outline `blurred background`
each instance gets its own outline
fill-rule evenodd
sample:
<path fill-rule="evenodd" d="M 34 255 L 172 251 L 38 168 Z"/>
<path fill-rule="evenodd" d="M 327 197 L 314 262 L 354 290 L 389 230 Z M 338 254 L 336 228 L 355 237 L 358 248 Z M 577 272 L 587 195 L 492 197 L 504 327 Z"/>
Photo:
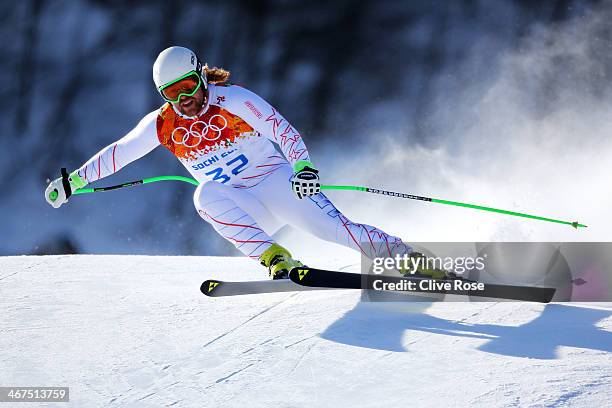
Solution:
<path fill-rule="evenodd" d="M 3 40 L 0 68 L 1 111 L 0 148 L 0 255 L 76 253 L 225 255 L 238 253 L 196 214 L 192 202 L 193 186 L 176 183 L 159 183 L 105 193 L 76 196 L 56 211 L 45 203 L 43 193 L 48 180 L 59 176 L 59 168 L 75 169 L 103 147 L 125 135 L 144 115 L 163 104 L 152 83 L 152 64 L 158 53 L 169 45 L 182 45 L 194 49 L 205 62 L 231 70 L 232 81 L 253 90 L 274 105 L 302 134 L 325 183 L 363 185 L 485 205 L 586 223 L 587 230 L 439 205 L 350 192 L 328 194 L 352 220 L 374 224 L 409 241 L 608 241 L 611 223 L 612 125 L 612 8 L 609 1 L 566 0 L 314 1 L 292 0 L 200 2 L 174 1 L 57 1 L 25 0 L 0 2 L 0 36 Z M 179 162 L 162 147 L 96 185 L 106 185 L 159 175 L 189 175 Z M 309 256 L 339 249 L 314 239 L 296 244 L 296 233 L 287 227 L 279 235 L 298 255 Z"/>

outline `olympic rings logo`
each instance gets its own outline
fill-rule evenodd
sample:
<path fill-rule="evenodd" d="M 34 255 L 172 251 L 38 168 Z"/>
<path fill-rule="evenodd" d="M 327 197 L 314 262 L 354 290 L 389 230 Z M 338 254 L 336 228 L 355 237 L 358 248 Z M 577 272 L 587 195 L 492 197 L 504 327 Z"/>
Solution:
<path fill-rule="evenodd" d="M 173 130 L 172 135 L 172 141 L 176 144 L 191 148 L 198 146 L 201 143 L 202 139 L 213 141 L 219 139 L 223 130 L 227 127 L 228 123 L 226 118 L 221 115 L 217 114 L 210 117 L 208 123 L 201 121 L 196 121 L 192 123 L 188 129 L 185 127 L 178 127 Z M 223 122 L 222 126 L 214 124 L 213 121 L 216 117 L 220 118 Z M 212 138 L 208 135 L 211 130 L 214 134 Z M 191 138 L 197 142 L 193 143 L 188 143 Z M 198 130 L 196 126 L 202 126 L 202 130 Z"/>

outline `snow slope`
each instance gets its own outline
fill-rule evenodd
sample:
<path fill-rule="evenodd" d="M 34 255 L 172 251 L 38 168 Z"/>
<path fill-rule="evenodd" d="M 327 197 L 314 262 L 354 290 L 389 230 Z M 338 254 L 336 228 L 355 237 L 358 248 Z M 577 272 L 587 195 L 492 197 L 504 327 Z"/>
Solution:
<path fill-rule="evenodd" d="M 200 282 L 209 277 L 237 280 L 262 279 L 265 272 L 253 262 L 241 258 L 114 256 L 63 256 L 0 257 L 0 385 L 49 385 L 70 387 L 71 407 L 214 407 L 219 406 L 280 407 L 483 406 L 607 406 L 612 398 L 612 304 L 449 303 L 359 303 L 359 292 L 339 291 L 289 293 L 212 299 L 199 293 Z M 331 259 L 321 266 L 340 267 L 343 262 Z M 43 405 L 22 403 L 20 407 Z"/>

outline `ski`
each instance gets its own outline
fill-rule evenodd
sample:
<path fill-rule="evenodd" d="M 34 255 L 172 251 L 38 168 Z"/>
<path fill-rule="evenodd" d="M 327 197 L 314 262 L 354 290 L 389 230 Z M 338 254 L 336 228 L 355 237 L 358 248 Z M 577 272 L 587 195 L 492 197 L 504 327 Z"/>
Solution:
<path fill-rule="evenodd" d="M 396 293 L 409 293 L 413 292 L 426 293 L 436 293 L 462 295 L 502 299 L 528 301 L 546 303 L 551 301 L 555 292 L 554 288 L 527 286 L 505 285 L 479 282 L 463 279 L 440 279 L 436 280 L 427 278 L 363 274 L 301 267 L 292 269 L 289 275 L 291 281 L 306 287 L 323 287 L 339 289 L 366 289 L 390 291 Z"/>
<path fill-rule="evenodd" d="M 236 281 L 207 280 L 202 283 L 200 289 L 203 294 L 210 297 L 219 297 L 254 294 L 274 293 L 300 291 L 319 290 L 327 288 L 309 287 L 295 284 L 290 279 L 283 279 L 281 280 Z"/>

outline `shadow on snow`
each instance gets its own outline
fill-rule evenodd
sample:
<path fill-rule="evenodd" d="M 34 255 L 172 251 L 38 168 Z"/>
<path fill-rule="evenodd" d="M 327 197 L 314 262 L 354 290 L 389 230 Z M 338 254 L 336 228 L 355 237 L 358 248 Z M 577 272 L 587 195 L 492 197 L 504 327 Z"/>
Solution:
<path fill-rule="evenodd" d="M 558 347 L 565 346 L 612 352 L 612 332 L 596 327 L 597 322 L 610 316 L 612 311 L 559 304 L 548 304 L 537 318 L 518 326 L 472 323 L 442 319 L 423 313 L 430 303 L 416 303 L 409 306 L 409 313 L 394 311 L 390 311 L 379 303 L 366 303 L 360 302 L 356 307 L 330 326 L 321 334 L 322 338 L 341 343 L 368 348 L 392 351 L 410 351 L 410 336 L 417 331 L 456 337 L 474 338 L 488 340 L 476 349 L 486 352 L 509 356 L 543 359 L 555 359 Z"/>

